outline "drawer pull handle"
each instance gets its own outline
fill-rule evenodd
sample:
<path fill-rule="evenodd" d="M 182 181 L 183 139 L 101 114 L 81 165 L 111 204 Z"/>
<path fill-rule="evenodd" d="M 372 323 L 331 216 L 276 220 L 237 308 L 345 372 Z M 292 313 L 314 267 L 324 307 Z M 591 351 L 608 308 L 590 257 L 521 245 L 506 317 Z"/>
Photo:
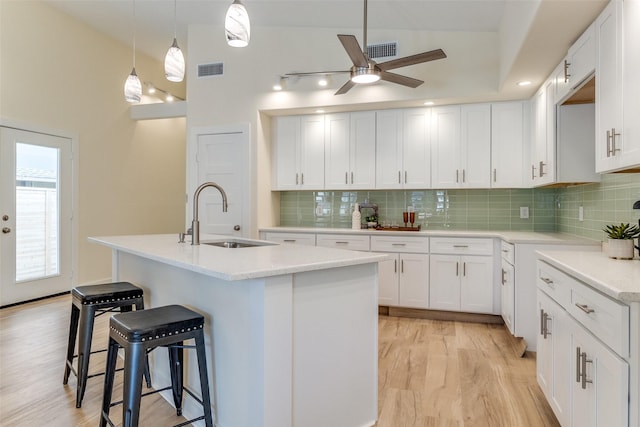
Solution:
<path fill-rule="evenodd" d="M 575 307 L 576 306 L 582 310 L 584 312 L 588 314 L 594 313 L 596 311 L 588 306 L 589 305 L 583 304 L 575 303 Z"/>
<path fill-rule="evenodd" d="M 406 246 L 406 243 L 392 243 L 392 246 L 399 246 L 403 247 Z"/>
<path fill-rule="evenodd" d="M 468 245 L 453 245 L 454 248 L 468 248 Z"/>
<path fill-rule="evenodd" d="M 502 252 L 504 253 L 508 253 L 509 251 L 505 249 L 503 249 Z"/>
<path fill-rule="evenodd" d="M 284 239 L 283 241 L 287 243 L 294 243 L 297 241 L 294 239 Z"/>
<path fill-rule="evenodd" d="M 334 243 L 339 244 L 347 244 L 350 242 L 346 241 L 337 241 Z"/>

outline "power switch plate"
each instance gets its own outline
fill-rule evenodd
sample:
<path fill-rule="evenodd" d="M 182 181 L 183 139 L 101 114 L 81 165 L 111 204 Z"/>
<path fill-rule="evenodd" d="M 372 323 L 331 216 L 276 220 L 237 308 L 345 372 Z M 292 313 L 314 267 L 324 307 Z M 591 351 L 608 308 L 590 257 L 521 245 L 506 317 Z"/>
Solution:
<path fill-rule="evenodd" d="M 522 206 L 524 207 L 520 207 L 520 218 L 523 219 L 528 219 L 529 217 L 529 208 L 526 206 Z"/>

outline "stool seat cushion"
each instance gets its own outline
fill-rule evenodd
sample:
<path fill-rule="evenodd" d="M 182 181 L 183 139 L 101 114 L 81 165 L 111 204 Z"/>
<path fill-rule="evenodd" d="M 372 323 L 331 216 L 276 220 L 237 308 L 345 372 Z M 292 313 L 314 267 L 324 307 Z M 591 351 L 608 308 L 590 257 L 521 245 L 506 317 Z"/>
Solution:
<path fill-rule="evenodd" d="M 200 314 L 179 305 L 170 305 L 160 307 L 117 314 L 110 318 L 110 329 L 125 339 L 129 342 L 143 342 L 188 332 L 198 329 L 202 329 L 204 324 L 204 317 Z"/>
<path fill-rule="evenodd" d="M 80 300 L 82 304 L 95 304 L 126 300 L 143 297 L 143 293 L 142 289 L 128 282 L 118 282 L 112 283 L 95 285 L 79 286 L 72 289 L 72 298 Z"/>

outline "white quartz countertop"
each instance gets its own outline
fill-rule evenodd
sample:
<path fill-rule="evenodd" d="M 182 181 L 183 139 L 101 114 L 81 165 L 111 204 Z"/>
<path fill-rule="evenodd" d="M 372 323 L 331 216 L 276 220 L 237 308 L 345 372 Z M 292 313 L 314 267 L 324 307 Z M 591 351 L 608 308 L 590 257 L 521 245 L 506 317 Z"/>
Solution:
<path fill-rule="evenodd" d="M 594 251 L 563 251 L 546 250 L 537 252 L 538 258 L 564 271 L 597 290 L 611 297 L 624 302 L 640 302 L 640 259 L 626 260 L 611 259 L 604 252 Z"/>
<path fill-rule="evenodd" d="M 482 237 L 499 238 L 510 243 L 537 244 L 592 245 L 600 243 L 593 240 L 562 233 L 555 233 L 508 231 L 484 231 L 462 230 L 429 230 L 427 229 L 419 231 L 386 231 L 370 229 L 355 230 L 346 228 L 324 228 L 302 227 L 265 227 L 260 229 L 261 232 L 279 232 L 302 233 L 335 234 L 382 235 L 405 236 L 448 237 Z"/>
<path fill-rule="evenodd" d="M 233 281 L 281 275 L 377 262 L 388 258 L 384 254 L 319 247 L 296 245 L 274 245 L 230 249 L 201 244 L 192 246 L 188 235 L 185 243 L 179 243 L 176 233 L 169 235 L 134 235 L 124 236 L 90 237 L 90 241 L 121 251 L 177 267 L 229 281 Z M 201 235 L 200 242 L 215 240 L 248 240 L 219 235 Z"/>

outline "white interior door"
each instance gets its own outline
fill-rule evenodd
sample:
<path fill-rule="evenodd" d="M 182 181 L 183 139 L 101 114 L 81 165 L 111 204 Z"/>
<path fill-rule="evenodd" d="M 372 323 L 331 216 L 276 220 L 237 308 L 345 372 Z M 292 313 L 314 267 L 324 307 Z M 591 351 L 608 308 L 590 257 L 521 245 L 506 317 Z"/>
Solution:
<path fill-rule="evenodd" d="M 71 155 L 72 145 L 70 139 L 0 126 L 0 226 L 2 230 L 0 237 L 0 306 L 42 297 L 70 290 L 72 286 L 72 167 Z"/>
<path fill-rule="evenodd" d="M 249 138 L 248 129 L 209 128 L 195 131 L 195 167 L 193 172 L 188 195 L 189 203 L 189 214 L 187 219 L 189 224 L 192 218 L 192 199 L 195 189 L 204 182 L 214 182 L 223 188 L 227 194 L 228 204 L 228 211 L 223 213 L 221 193 L 214 188 L 206 188 L 200 193 L 199 202 L 199 217 L 201 234 L 220 234 L 241 236 L 245 235 L 246 215 L 246 198 L 249 192 L 247 187 L 251 173 L 249 158 Z"/>

